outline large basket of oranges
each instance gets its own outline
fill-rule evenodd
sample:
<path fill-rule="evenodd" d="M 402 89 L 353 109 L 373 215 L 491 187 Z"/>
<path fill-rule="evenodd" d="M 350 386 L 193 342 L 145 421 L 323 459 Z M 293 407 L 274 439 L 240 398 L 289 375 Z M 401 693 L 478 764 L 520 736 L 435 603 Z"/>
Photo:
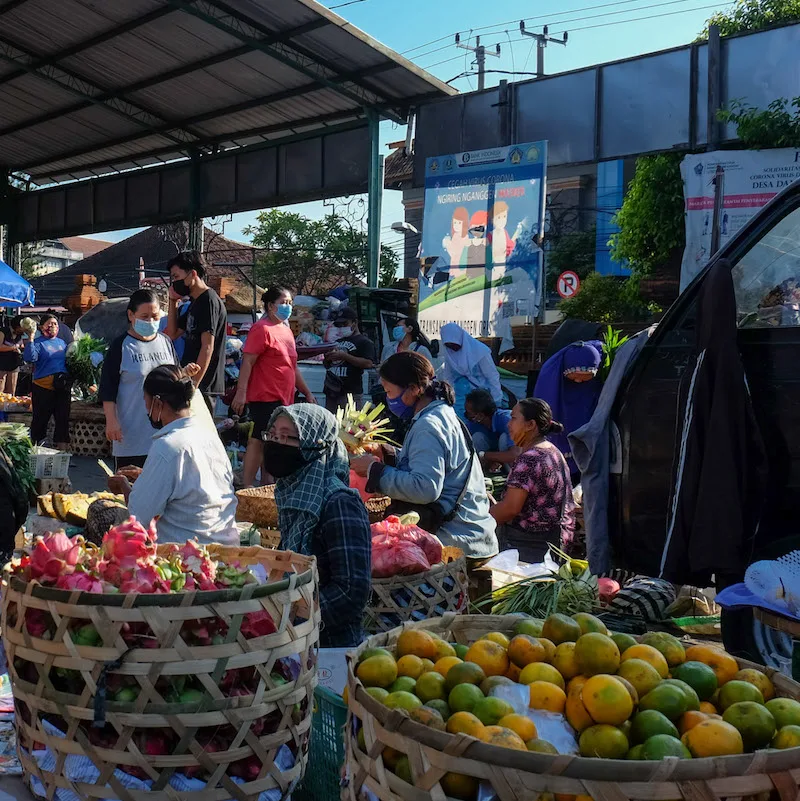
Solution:
<path fill-rule="evenodd" d="M 800 782 L 800 685 L 775 671 L 736 659 L 720 649 L 679 640 L 666 633 L 649 633 L 640 638 L 609 633 L 602 622 L 590 614 L 554 615 L 544 621 L 512 616 L 452 615 L 403 626 L 374 636 L 348 655 L 347 782 L 341 797 L 350 801 L 368 797 L 367 790 L 384 801 L 443 801 L 447 799 L 521 801 L 553 797 L 588 799 L 671 801 L 675 799 L 726 799 L 763 794 L 786 801 L 797 799 Z M 558 732 L 558 748 L 545 737 Z"/>

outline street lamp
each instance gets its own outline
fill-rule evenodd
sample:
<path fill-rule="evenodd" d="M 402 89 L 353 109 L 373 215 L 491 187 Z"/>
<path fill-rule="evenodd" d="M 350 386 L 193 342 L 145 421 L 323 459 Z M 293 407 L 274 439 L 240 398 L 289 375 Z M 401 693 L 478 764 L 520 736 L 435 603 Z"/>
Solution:
<path fill-rule="evenodd" d="M 418 235 L 420 232 L 415 226 L 405 221 L 399 221 L 391 224 L 391 230 L 392 230 L 398 233 Z"/>

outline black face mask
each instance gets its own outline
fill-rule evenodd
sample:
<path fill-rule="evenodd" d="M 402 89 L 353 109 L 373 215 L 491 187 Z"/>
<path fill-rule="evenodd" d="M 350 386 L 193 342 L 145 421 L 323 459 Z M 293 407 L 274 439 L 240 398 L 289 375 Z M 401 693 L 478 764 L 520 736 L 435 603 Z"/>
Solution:
<path fill-rule="evenodd" d="M 149 410 L 147 413 L 148 419 L 151 425 L 154 429 L 159 430 L 163 428 L 164 424 L 161 419 L 157 420 L 153 420 L 151 416 Z"/>
<path fill-rule="evenodd" d="M 268 440 L 264 444 L 263 458 L 265 470 L 276 478 L 285 478 L 291 476 L 307 464 L 300 448 Z"/>
<path fill-rule="evenodd" d="M 172 287 L 176 293 L 182 297 L 189 295 L 189 289 L 186 283 L 183 279 L 172 280 Z"/>

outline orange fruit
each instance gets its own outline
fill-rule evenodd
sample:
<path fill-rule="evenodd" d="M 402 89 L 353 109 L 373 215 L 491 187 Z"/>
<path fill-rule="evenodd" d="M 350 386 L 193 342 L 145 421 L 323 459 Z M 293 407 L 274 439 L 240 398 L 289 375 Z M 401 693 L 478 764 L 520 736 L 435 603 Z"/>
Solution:
<path fill-rule="evenodd" d="M 522 634 L 514 637 L 510 642 L 507 648 L 508 657 L 513 665 L 522 668 L 533 662 L 541 662 L 546 661 L 546 652 L 544 647 L 538 639 Z"/>
<path fill-rule="evenodd" d="M 736 728 L 723 720 L 709 719 L 698 724 L 685 733 L 681 739 L 684 744 L 695 758 L 700 758 L 736 754 L 742 754 L 744 750 L 742 736 Z"/>
<path fill-rule="evenodd" d="M 634 707 L 638 706 L 639 701 L 639 697 L 638 693 L 635 688 L 628 680 L 623 677 L 618 675 L 612 676 L 618 681 L 622 683 L 627 690 L 631 698 Z"/>
<path fill-rule="evenodd" d="M 443 716 L 437 711 L 429 707 L 422 706 L 413 709 L 409 711 L 409 717 L 413 720 L 427 726 L 440 731 L 445 731 L 445 722 Z"/>
<path fill-rule="evenodd" d="M 460 801 L 471 801 L 477 796 L 479 784 L 478 779 L 467 775 L 449 772 L 444 775 L 440 780 L 440 785 L 445 794 Z"/>
<path fill-rule="evenodd" d="M 558 754 L 558 750 L 549 742 L 540 738 L 535 738 L 526 742 L 526 746 L 529 751 L 550 754 Z"/>
<path fill-rule="evenodd" d="M 434 662 L 432 659 L 424 658 L 422 659 L 423 667 L 423 672 L 428 672 L 433 671 L 434 666 Z"/>
<path fill-rule="evenodd" d="M 578 623 L 582 633 L 597 632 L 605 635 L 609 634 L 607 627 L 599 618 L 589 613 L 581 612 L 572 615 L 572 618 Z"/>
<path fill-rule="evenodd" d="M 616 673 L 620 677 L 624 678 L 632 684 L 641 698 L 657 686 L 663 680 L 658 672 L 650 663 L 643 660 L 634 658 L 621 663 Z"/>
<path fill-rule="evenodd" d="M 707 715 L 711 715 L 718 714 L 718 711 L 715 705 L 707 701 L 701 701 L 699 711 L 706 713 Z"/>
<path fill-rule="evenodd" d="M 447 696 L 447 690 L 444 676 L 437 671 L 429 671 L 421 675 L 417 680 L 415 688 L 415 692 L 420 699 L 425 703 L 434 700 L 446 700 Z"/>
<path fill-rule="evenodd" d="M 485 697 L 479 699 L 471 711 L 483 724 L 487 726 L 499 724 L 499 720 L 507 715 L 513 714 L 514 708 L 509 702 L 497 697 Z"/>
<path fill-rule="evenodd" d="M 794 699 L 782 697 L 770 700 L 764 704 L 773 716 L 779 729 L 789 725 L 800 725 L 800 702 Z"/>
<path fill-rule="evenodd" d="M 365 660 L 358 664 L 356 672 L 357 677 L 361 680 L 365 687 L 381 687 L 385 688 L 391 685 L 397 679 L 397 665 L 394 659 L 390 656 L 376 655 Z"/>
<path fill-rule="evenodd" d="M 528 751 L 524 741 L 513 731 L 495 724 L 494 726 L 486 726 L 481 734 L 480 739 L 485 743 L 518 750 Z"/>
<path fill-rule="evenodd" d="M 690 710 L 684 713 L 678 721 L 678 726 L 680 734 L 683 735 L 692 728 L 702 722 L 709 719 L 708 715 L 701 711 Z"/>
<path fill-rule="evenodd" d="M 581 698 L 587 711 L 596 723 L 618 725 L 629 719 L 633 711 L 633 701 L 627 688 L 613 676 L 605 674 L 599 674 L 588 679 L 581 689 Z"/>
<path fill-rule="evenodd" d="M 417 696 L 410 692 L 406 691 L 396 691 L 390 693 L 384 701 L 384 705 L 391 709 L 403 709 L 407 711 L 422 706 L 422 702 Z"/>
<path fill-rule="evenodd" d="M 474 663 L 470 662 L 465 662 L 452 666 L 448 671 L 446 679 L 446 688 L 449 692 L 454 687 L 459 684 L 468 683 L 479 685 L 486 679 L 486 675 L 482 669 Z"/>
<path fill-rule="evenodd" d="M 556 613 L 546 618 L 542 630 L 542 636 L 550 640 L 556 645 L 569 641 L 576 641 L 581 636 L 582 632 L 579 623 L 572 618 L 564 614 Z"/>
<path fill-rule="evenodd" d="M 568 681 L 581 673 L 575 655 L 576 643 L 572 642 L 561 643 L 556 649 L 555 653 L 551 661 L 552 665 L 560 672 L 564 679 Z"/>
<path fill-rule="evenodd" d="M 397 763 L 394 770 L 395 775 L 402 781 L 413 786 L 414 781 L 410 766 L 410 762 L 407 756 L 403 756 Z"/>
<path fill-rule="evenodd" d="M 514 635 L 521 634 L 526 634 L 536 638 L 542 636 L 542 630 L 544 621 L 540 619 L 530 618 L 522 618 L 514 625 L 513 630 Z"/>
<path fill-rule="evenodd" d="M 368 694 L 377 700 L 383 703 L 389 693 L 387 689 L 378 687 L 367 687 L 365 689 Z"/>
<path fill-rule="evenodd" d="M 438 638 L 434 638 L 436 649 L 436 656 L 432 658 L 434 662 L 446 657 L 453 657 L 457 656 L 455 649 L 452 645 Z"/>
<path fill-rule="evenodd" d="M 748 701 L 763 705 L 764 699 L 760 691 L 755 685 L 748 682 L 734 679 L 728 682 L 720 688 L 718 702 L 720 710 L 724 713 L 726 709 L 736 703 L 744 701 Z"/>
<path fill-rule="evenodd" d="M 398 657 L 401 657 L 410 654 L 435 661 L 438 657 L 438 649 L 436 641 L 429 633 L 422 630 L 414 629 L 405 629 L 399 635 L 396 646 Z"/>
<path fill-rule="evenodd" d="M 567 699 L 565 691 L 555 684 L 545 681 L 533 681 L 528 685 L 530 696 L 529 704 L 530 708 L 560 713 L 564 712 Z"/>
<path fill-rule="evenodd" d="M 795 748 L 800 746 L 800 726 L 794 725 L 788 725 L 778 730 L 771 744 L 771 748 L 780 749 Z"/>
<path fill-rule="evenodd" d="M 405 676 L 417 679 L 424 671 L 424 666 L 421 658 L 412 654 L 408 654 L 397 660 L 397 672 L 398 676 Z"/>
<path fill-rule="evenodd" d="M 734 678 L 739 669 L 736 661 L 731 655 L 720 649 L 705 645 L 696 645 L 686 649 L 686 660 L 702 662 L 712 668 L 717 678 L 719 687 Z"/>
<path fill-rule="evenodd" d="M 591 726 L 594 725 L 594 721 L 586 709 L 582 700 L 581 693 L 582 687 L 586 680 L 585 677 L 575 677 L 582 680 L 582 683 L 574 685 L 571 683 L 567 696 L 564 713 L 567 720 L 574 730 L 579 733 Z"/>
<path fill-rule="evenodd" d="M 581 733 L 579 740 L 580 755 L 587 757 L 596 757 L 608 759 L 624 759 L 629 749 L 629 743 L 624 733 L 614 726 L 606 724 L 598 724 L 588 728 Z"/>
<path fill-rule="evenodd" d="M 493 676 L 487 678 L 479 685 L 482 692 L 487 696 L 492 695 L 492 690 L 497 687 L 502 686 L 513 686 L 514 682 L 505 676 Z"/>
<path fill-rule="evenodd" d="M 497 725 L 512 730 L 522 738 L 526 743 L 538 737 L 538 732 L 535 724 L 528 716 L 513 713 L 507 715 L 500 719 Z"/>
<path fill-rule="evenodd" d="M 580 636 L 575 645 L 575 659 L 580 673 L 587 676 L 616 673 L 620 665 L 620 654 L 616 643 L 609 637 L 598 632 L 590 632 Z"/>
<path fill-rule="evenodd" d="M 399 760 L 405 756 L 402 752 L 387 746 L 382 750 L 382 758 L 385 765 L 390 771 L 394 770 Z"/>
<path fill-rule="evenodd" d="M 457 664 L 463 664 L 462 660 L 455 656 L 446 656 L 439 659 L 434 665 L 434 672 L 440 673 L 442 676 L 446 677 L 450 669 Z"/>
<path fill-rule="evenodd" d="M 641 642 L 656 648 L 665 658 L 670 668 L 683 663 L 686 659 L 686 653 L 684 648 L 680 641 L 672 635 L 666 632 L 648 632 L 641 637 Z"/>
<path fill-rule="evenodd" d="M 457 685 L 451 690 L 447 699 L 450 709 L 456 712 L 463 711 L 472 712 L 476 704 L 485 697 L 478 686 L 467 683 Z"/>
<path fill-rule="evenodd" d="M 501 632 L 490 632 L 479 639 L 485 639 L 496 643 L 507 649 L 510 643 L 509 637 Z"/>
<path fill-rule="evenodd" d="M 508 678 L 514 683 L 518 683 L 521 673 L 521 669 L 512 663 L 511 663 L 508 670 L 504 676 Z"/>
<path fill-rule="evenodd" d="M 452 714 L 448 719 L 446 725 L 446 731 L 453 734 L 461 733 L 480 738 L 484 728 L 484 724 L 472 713 L 463 711 Z"/>
<path fill-rule="evenodd" d="M 751 701 L 741 701 L 733 704 L 726 709 L 723 715 L 723 720 L 736 728 L 742 736 L 745 751 L 753 751 L 768 747 L 776 732 L 776 723 L 774 718 L 764 705 Z"/>
<path fill-rule="evenodd" d="M 529 684 L 535 681 L 541 681 L 550 682 L 565 690 L 565 682 L 560 672 L 553 666 L 547 663 L 532 663 L 521 670 L 519 682 L 522 684 Z"/>
<path fill-rule="evenodd" d="M 481 667 L 486 676 L 503 675 L 508 671 L 510 663 L 506 648 L 491 640 L 483 639 L 475 642 L 467 652 L 465 661 L 474 663 Z"/>
<path fill-rule="evenodd" d="M 734 675 L 734 680 L 749 682 L 759 689 L 765 702 L 770 700 L 775 697 L 775 690 L 771 681 L 767 675 L 756 669 L 749 668 L 740 670 Z"/>
<path fill-rule="evenodd" d="M 621 656 L 621 662 L 625 662 L 631 659 L 641 659 L 654 667 L 662 678 L 667 678 L 669 673 L 669 667 L 667 662 L 662 653 L 652 646 L 642 644 L 638 644 L 627 649 Z"/>
<path fill-rule="evenodd" d="M 549 639 L 543 637 L 537 638 L 541 644 L 545 649 L 545 661 L 549 663 L 551 662 L 555 654 L 556 648 L 556 644 Z"/>

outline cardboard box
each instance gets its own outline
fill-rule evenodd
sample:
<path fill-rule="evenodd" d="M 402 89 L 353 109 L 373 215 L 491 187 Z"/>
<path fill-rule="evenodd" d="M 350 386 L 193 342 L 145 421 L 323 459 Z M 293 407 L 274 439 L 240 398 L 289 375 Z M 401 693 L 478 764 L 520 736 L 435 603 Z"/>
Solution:
<path fill-rule="evenodd" d="M 347 671 L 345 655 L 352 649 L 346 648 L 320 648 L 318 654 L 318 678 L 319 686 L 341 695 L 346 685 Z"/>

